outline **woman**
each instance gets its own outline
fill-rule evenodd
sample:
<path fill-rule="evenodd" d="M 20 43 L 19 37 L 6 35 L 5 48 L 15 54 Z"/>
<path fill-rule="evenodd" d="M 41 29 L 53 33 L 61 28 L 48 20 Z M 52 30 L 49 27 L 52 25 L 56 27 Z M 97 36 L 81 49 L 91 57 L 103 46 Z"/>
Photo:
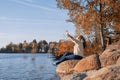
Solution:
<path fill-rule="evenodd" d="M 84 37 L 81 35 L 77 36 L 79 37 L 74 38 L 74 37 L 70 35 L 68 31 L 66 31 L 66 35 L 67 35 L 69 39 L 70 37 L 70 39 L 75 45 L 74 44 L 74 49 L 73 53 L 67 52 L 55 63 L 56 65 L 66 60 L 77 59 L 81 59 L 86 56 L 84 56 L 85 40 Z"/>

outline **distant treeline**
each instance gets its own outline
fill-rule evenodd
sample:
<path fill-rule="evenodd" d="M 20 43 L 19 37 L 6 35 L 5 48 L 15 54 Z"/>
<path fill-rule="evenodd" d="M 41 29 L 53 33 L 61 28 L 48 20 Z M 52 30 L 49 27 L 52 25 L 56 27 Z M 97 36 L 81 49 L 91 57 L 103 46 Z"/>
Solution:
<path fill-rule="evenodd" d="M 29 43 L 25 40 L 23 43 L 15 44 L 12 42 L 11 42 L 7 45 L 5 45 L 7 46 L 0 49 L 0 53 L 49 53 L 47 52 L 51 53 L 54 53 L 55 48 L 55 44 L 56 46 L 57 42 L 49 42 L 49 44 L 46 40 L 42 40 L 38 42 L 37 42 L 35 38 L 33 41 Z"/>

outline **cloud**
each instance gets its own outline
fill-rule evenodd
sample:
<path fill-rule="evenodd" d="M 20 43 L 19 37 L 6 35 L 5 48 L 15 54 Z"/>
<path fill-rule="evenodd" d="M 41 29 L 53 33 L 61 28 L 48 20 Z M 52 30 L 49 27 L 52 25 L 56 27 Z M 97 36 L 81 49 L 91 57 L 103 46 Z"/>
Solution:
<path fill-rule="evenodd" d="M 49 19 L 51 20 L 45 19 L 40 20 L 42 19 L 30 19 L 18 18 L 14 18 L 2 16 L 0 16 L 0 23 L 11 24 L 40 24 L 38 25 L 43 24 L 53 24 L 53 23 L 60 24 L 64 24 L 64 21 L 58 20 L 53 20 Z M 55 25 L 56 24 L 54 24 L 54 25 Z"/>
<path fill-rule="evenodd" d="M 35 4 L 34 1 L 35 0 L 22 0 L 24 1 L 20 0 L 10 0 L 13 1 L 22 5 L 28 6 L 41 9 L 43 10 L 52 11 L 57 11 L 55 9 L 43 6 Z"/>

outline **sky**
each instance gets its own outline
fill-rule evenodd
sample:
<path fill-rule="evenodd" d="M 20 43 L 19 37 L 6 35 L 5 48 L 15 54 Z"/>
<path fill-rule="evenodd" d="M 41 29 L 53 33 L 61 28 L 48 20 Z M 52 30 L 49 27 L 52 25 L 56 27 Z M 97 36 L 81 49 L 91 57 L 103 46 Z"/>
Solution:
<path fill-rule="evenodd" d="M 24 41 L 25 40 L 28 42 L 34 41 L 32 40 L 35 39 L 39 42 L 41 40 L 46 40 L 47 42 L 54 41 L 58 41 L 61 39 L 66 39 L 65 31 L 67 30 L 72 34 L 74 34 L 75 28 L 74 30 L 74 25 L 71 23 L 65 21 L 70 18 L 69 17 L 67 14 L 67 11 L 57 8 L 56 1 L 57 0 L 0 0 L 0 48 L 3 47 L 4 47 L 11 42 L 17 44 Z"/>

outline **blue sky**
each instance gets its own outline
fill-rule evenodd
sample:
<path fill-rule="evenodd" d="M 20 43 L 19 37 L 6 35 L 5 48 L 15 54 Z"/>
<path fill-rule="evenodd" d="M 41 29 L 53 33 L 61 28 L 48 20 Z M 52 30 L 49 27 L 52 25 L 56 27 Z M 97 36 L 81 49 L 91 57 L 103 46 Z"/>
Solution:
<path fill-rule="evenodd" d="M 16 44 L 20 43 L 18 42 L 24 42 L 22 41 L 26 40 L 29 42 L 30 42 L 34 39 L 38 40 L 36 41 L 45 40 L 49 42 L 52 41 L 59 41 L 59 39 L 64 39 L 66 38 L 65 33 L 66 30 L 70 30 L 68 31 L 72 34 L 74 34 L 75 28 L 74 30 L 74 25 L 71 23 L 66 22 L 65 20 L 68 19 L 68 16 L 66 11 L 65 10 L 61 10 L 58 8 L 57 8 L 55 0 L 0 0 L 0 47 L 5 47 L 5 45 L 11 42 L 11 41 Z"/>

